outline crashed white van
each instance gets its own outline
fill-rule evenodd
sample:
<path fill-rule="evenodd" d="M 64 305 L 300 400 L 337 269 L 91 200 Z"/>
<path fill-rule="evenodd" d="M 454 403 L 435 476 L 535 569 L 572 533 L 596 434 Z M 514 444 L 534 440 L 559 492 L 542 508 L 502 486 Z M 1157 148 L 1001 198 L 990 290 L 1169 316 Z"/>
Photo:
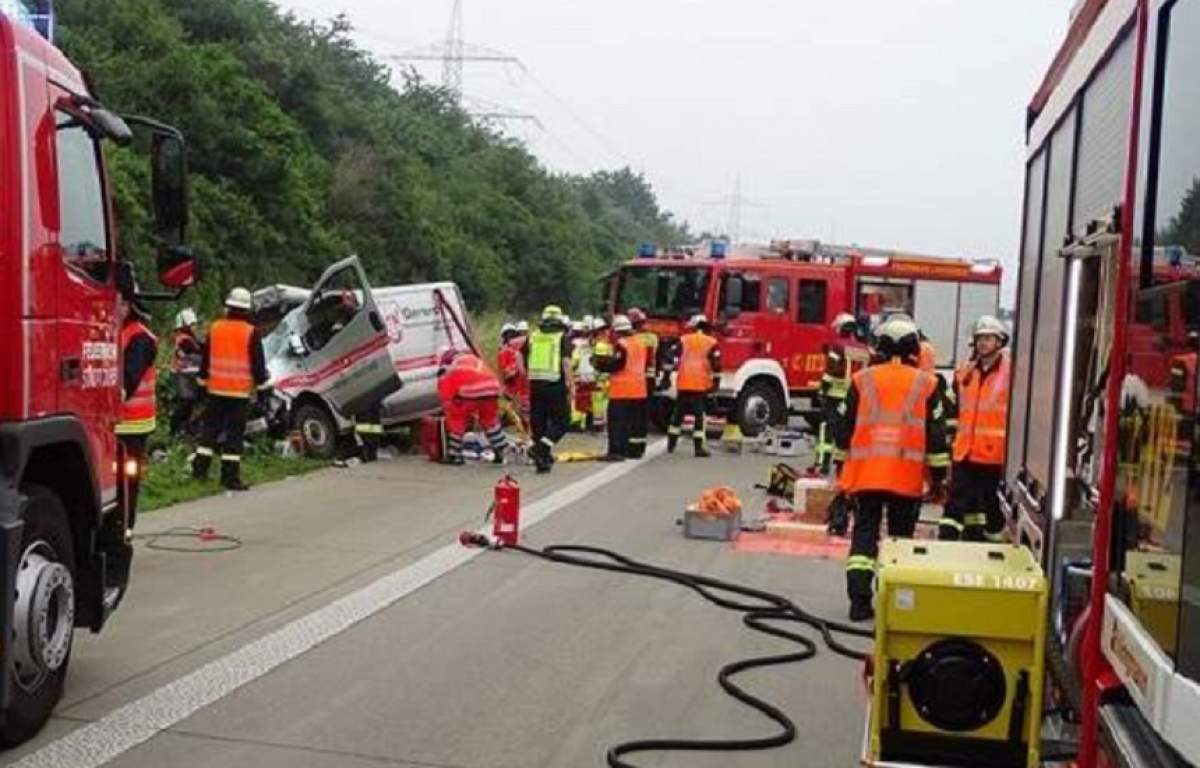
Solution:
<path fill-rule="evenodd" d="M 264 337 L 264 348 L 275 396 L 270 421 L 300 430 L 309 454 L 328 458 L 334 454 L 338 436 L 351 431 L 354 417 L 368 412 L 381 403 L 384 425 L 410 422 L 440 409 L 436 385 L 439 351 L 447 347 L 471 348 L 469 320 L 457 286 L 450 282 L 371 288 L 356 256 L 331 265 L 311 291 L 281 284 L 262 289 L 254 293 L 254 310 L 259 317 L 282 316 L 277 326 Z"/>

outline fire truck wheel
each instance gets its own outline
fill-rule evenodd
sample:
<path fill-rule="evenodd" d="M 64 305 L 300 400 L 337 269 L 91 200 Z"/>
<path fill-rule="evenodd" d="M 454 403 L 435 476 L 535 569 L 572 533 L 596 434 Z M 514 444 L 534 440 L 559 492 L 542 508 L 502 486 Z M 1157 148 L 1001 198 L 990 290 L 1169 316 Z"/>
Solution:
<path fill-rule="evenodd" d="M 329 413 L 321 406 L 309 403 L 298 407 L 295 416 L 295 426 L 302 435 L 306 454 L 314 458 L 328 460 L 335 457 L 337 442 L 337 431 L 335 423 Z"/>
<path fill-rule="evenodd" d="M 761 433 L 766 427 L 782 423 L 785 418 L 783 399 L 776 385 L 764 380 L 752 380 L 744 386 L 736 401 L 734 413 L 743 434 L 748 437 L 754 437 Z"/>
<path fill-rule="evenodd" d="M 22 743 L 36 734 L 44 724 L 61 698 L 72 646 L 75 608 L 74 579 L 75 566 L 72 535 L 65 510 L 57 495 L 43 486 L 25 485 L 21 490 L 29 499 L 25 515 L 14 602 L 14 637 L 10 655 L 11 705 L 0 731 L 0 745 L 7 747 Z"/>

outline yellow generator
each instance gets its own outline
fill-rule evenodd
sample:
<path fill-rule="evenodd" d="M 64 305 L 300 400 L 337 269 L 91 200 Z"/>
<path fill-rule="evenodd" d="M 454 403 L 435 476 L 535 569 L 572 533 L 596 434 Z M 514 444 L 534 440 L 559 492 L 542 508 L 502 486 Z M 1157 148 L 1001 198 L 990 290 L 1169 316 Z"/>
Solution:
<path fill-rule="evenodd" d="M 1181 558 L 1178 554 L 1160 552 L 1127 551 L 1125 568 L 1122 574 L 1122 584 L 1127 593 L 1129 608 L 1145 629 L 1168 655 L 1174 656 L 1178 629 Z"/>
<path fill-rule="evenodd" d="M 1037 768 L 1039 759 L 1047 601 L 1044 575 L 1028 549 L 1019 546 L 947 541 L 887 540 L 881 546 L 876 609 L 873 694 L 865 759 L 868 764 L 908 764 L 986 768 Z"/>

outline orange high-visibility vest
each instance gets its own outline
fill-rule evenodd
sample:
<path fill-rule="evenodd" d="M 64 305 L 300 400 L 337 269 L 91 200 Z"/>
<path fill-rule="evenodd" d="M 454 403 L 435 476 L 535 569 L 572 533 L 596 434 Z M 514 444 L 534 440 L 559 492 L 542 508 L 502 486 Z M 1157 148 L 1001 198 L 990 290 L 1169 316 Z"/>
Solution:
<path fill-rule="evenodd" d="M 933 373 L 936 369 L 936 350 L 930 341 L 921 341 L 918 362 L 918 366 L 920 370 Z"/>
<path fill-rule="evenodd" d="M 152 433 L 156 427 L 156 366 L 152 363 L 143 374 L 133 394 L 121 403 L 120 420 L 114 429 L 118 435 L 140 435 Z M 144 334 L 157 341 L 147 327 L 139 321 L 127 322 L 122 328 L 120 342 L 123 356 L 135 337 Z"/>
<path fill-rule="evenodd" d="M 1005 462 L 1007 417 L 1010 375 L 1010 363 L 1007 355 L 1002 354 L 995 367 L 985 378 L 978 364 L 969 368 L 959 383 L 960 390 L 958 428 L 953 448 L 953 457 L 956 462 L 969 461 L 975 463 L 991 465 L 1001 465 Z"/>
<path fill-rule="evenodd" d="M 643 399 L 647 398 L 646 373 L 646 348 L 642 341 L 636 336 L 619 337 L 616 343 L 625 350 L 625 366 L 619 371 L 612 374 L 609 383 L 609 397 L 614 400 Z"/>
<path fill-rule="evenodd" d="M 713 381 L 713 373 L 709 355 L 713 348 L 717 343 L 716 339 L 701 333 L 696 332 L 684 335 L 680 340 L 681 348 L 680 360 L 676 384 L 678 391 L 685 392 L 706 392 L 711 389 Z"/>
<path fill-rule="evenodd" d="M 459 354 L 438 381 L 439 394 L 444 404 L 452 400 L 484 400 L 498 398 L 501 392 L 499 380 L 480 358 L 472 354 Z"/>
<path fill-rule="evenodd" d="M 855 428 L 846 462 L 839 480 L 840 487 L 847 492 L 880 491 L 914 498 L 922 496 L 926 458 L 926 436 L 927 402 L 936 389 L 935 375 L 894 360 L 862 370 L 852 378 L 858 394 Z"/>
<path fill-rule="evenodd" d="M 208 377 L 206 387 L 209 394 L 225 397 L 249 398 L 255 388 L 252 372 L 250 345 L 254 327 L 250 322 L 238 319 L 224 318 L 213 322 L 209 335 L 209 354 Z"/>

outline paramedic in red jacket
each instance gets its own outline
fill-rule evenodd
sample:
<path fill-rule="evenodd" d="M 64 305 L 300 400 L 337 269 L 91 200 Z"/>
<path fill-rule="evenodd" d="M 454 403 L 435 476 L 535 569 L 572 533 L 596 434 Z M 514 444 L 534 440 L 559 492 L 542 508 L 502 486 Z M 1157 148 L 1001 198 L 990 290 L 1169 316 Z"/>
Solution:
<path fill-rule="evenodd" d="M 508 442 L 499 420 L 499 399 L 502 388 L 497 377 L 477 355 L 448 349 L 441 356 L 439 369 L 438 392 L 446 419 L 447 444 L 446 459 L 448 464 L 463 465 L 463 437 L 468 427 L 476 420 L 485 433 L 494 453 L 494 463 L 503 465 Z"/>

